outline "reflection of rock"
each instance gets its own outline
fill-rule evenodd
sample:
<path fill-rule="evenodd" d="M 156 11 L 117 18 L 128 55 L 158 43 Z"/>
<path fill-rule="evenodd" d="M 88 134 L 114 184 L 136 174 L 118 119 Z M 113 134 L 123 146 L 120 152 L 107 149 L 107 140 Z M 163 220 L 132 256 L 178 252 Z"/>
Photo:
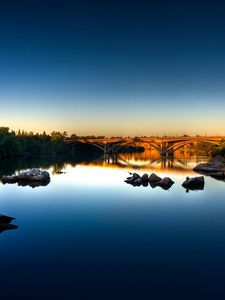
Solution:
<path fill-rule="evenodd" d="M 0 233 L 4 232 L 2 231 L 16 229 L 19 227 L 17 225 L 4 223 L 0 223 Z"/>
<path fill-rule="evenodd" d="M 166 177 L 162 179 L 160 177 L 153 173 L 152 173 L 149 178 L 147 173 L 141 176 L 136 173 L 130 174 L 133 176 L 128 177 L 125 181 L 125 182 L 134 186 L 148 186 L 148 182 L 149 182 L 151 187 L 154 188 L 157 186 L 159 186 L 165 190 L 167 190 L 175 183 L 168 177 Z"/>
<path fill-rule="evenodd" d="M 18 185 L 20 185 L 24 186 L 29 185 L 33 187 L 37 186 L 46 185 L 50 182 L 50 175 L 47 171 L 43 171 L 39 169 L 31 169 L 31 170 L 20 172 L 19 171 L 18 175 L 8 176 L 3 176 L 2 178 L 2 182 L 3 184 L 10 183 L 18 183 Z"/>
<path fill-rule="evenodd" d="M 187 180 L 183 182 L 182 186 L 185 188 L 186 188 L 187 192 L 190 190 L 203 190 L 204 188 L 204 176 L 198 176 L 200 177 L 195 177 L 191 178 L 187 177 L 186 179 Z"/>
<path fill-rule="evenodd" d="M 224 180 L 225 178 L 225 172 L 218 172 L 214 173 L 210 173 L 209 175 L 214 178 L 218 180 Z"/>
<path fill-rule="evenodd" d="M 15 218 L 8 216 L 0 214 L 0 223 L 9 223 L 13 220 L 15 219 Z"/>
<path fill-rule="evenodd" d="M 158 185 L 158 184 L 154 182 L 150 182 L 149 185 L 150 183 L 151 188 L 153 188 L 153 189 L 157 187 Z"/>
<path fill-rule="evenodd" d="M 18 180 L 18 176 L 14 176 L 16 175 L 12 176 L 2 176 L 2 180 L 3 184 L 7 183 L 12 184 L 17 182 Z"/>
<path fill-rule="evenodd" d="M 10 230 L 18 228 L 18 226 L 13 224 L 10 224 L 12 220 L 16 219 L 15 218 L 7 216 L 0 214 L 0 233 L 1 233 L 6 230 Z"/>
<path fill-rule="evenodd" d="M 18 186 L 20 186 L 24 187 L 29 186 L 33 188 L 39 187 L 43 186 L 43 187 L 48 185 L 50 182 L 50 181 L 43 182 L 33 181 L 35 182 L 30 181 L 32 182 L 26 181 L 19 181 L 18 184 Z"/>

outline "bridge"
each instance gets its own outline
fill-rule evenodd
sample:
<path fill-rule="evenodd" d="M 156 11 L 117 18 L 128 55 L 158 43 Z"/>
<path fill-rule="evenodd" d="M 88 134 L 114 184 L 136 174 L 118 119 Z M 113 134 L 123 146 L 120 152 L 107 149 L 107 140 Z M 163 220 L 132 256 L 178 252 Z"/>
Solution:
<path fill-rule="evenodd" d="M 82 137 L 66 138 L 65 143 L 73 145 L 80 144 L 89 144 L 94 146 L 101 150 L 105 154 L 115 154 L 119 152 L 123 147 L 130 146 L 141 146 L 146 149 L 153 148 L 158 151 L 161 156 L 173 156 L 174 152 L 183 147 L 192 143 L 202 143 L 202 142 L 211 144 L 219 146 L 224 139 L 225 141 L 225 137 L 213 136 L 184 136 L 182 137 L 139 137 L 132 138 L 128 137 L 109 138 L 101 137 L 97 138 L 91 137 Z"/>

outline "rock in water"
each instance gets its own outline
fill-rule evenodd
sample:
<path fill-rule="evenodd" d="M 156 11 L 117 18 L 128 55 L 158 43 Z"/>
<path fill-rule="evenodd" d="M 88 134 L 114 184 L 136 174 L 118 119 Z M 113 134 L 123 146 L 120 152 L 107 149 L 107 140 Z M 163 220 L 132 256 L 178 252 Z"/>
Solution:
<path fill-rule="evenodd" d="M 162 179 L 156 184 L 158 185 L 162 188 L 166 190 L 167 190 L 175 183 L 168 177 L 166 177 Z"/>
<path fill-rule="evenodd" d="M 146 174 L 143 174 L 141 178 L 142 182 L 143 183 L 144 183 L 148 182 L 148 178 L 149 180 L 148 175 L 149 174 L 144 173 Z"/>
<path fill-rule="evenodd" d="M 1 233 L 6 230 L 9 230 L 16 229 L 19 227 L 17 225 L 6 223 L 0 223 L 0 233 Z"/>
<path fill-rule="evenodd" d="M 18 180 L 18 176 L 2 176 L 2 182 L 3 184 L 7 183 L 12 184 L 17 182 Z"/>
<path fill-rule="evenodd" d="M 135 180 L 139 178 L 141 178 L 139 174 L 135 173 L 134 172 L 132 176 L 134 180 Z"/>
<path fill-rule="evenodd" d="M 131 184 L 135 186 L 140 186 L 142 184 L 142 180 L 139 174 L 135 173 L 131 174 L 133 173 L 128 173 L 132 175 L 133 176 L 127 177 L 127 179 L 125 181 L 126 183 Z"/>
<path fill-rule="evenodd" d="M 8 176 L 3 176 L 2 179 L 3 184 L 8 183 L 18 183 L 18 184 L 22 182 L 44 182 L 42 183 L 49 182 L 50 180 L 50 175 L 47 171 L 43 171 L 38 169 L 31 169 L 31 170 L 19 172 L 18 175 Z"/>
<path fill-rule="evenodd" d="M 220 156 L 216 156 L 208 162 L 206 163 L 202 163 L 197 165 L 193 170 L 197 172 L 204 173 L 202 174 L 207 174 L 219 172 L 225 172 L 225 164 L 224 159 Z"/>
<path fill-rule="evenodd" d="M 162 180 L 161 178 L 154 173 L 153 173 L 149 176 L 149 180 L 150 184 L 152 182 L 158 182 Z"/>
<path fill-rule="evenodd" d="M 159 186 L 164 189 L 167 190 L 175 183 L 168 177 L 166 177 L 162 179 L 160 177 L 153 173 L 148 178 L 148 174 L 143 174 L 141 178 L 137 173 L 133 173 L 132 176 L 126 178 L 125 182 L 134 186 L 148 186 L 148 183 L 150 183 L 151 187 L 155 188 L 153 187 Z"/>
<path fill-rule="evenodd" d="M 134 180 L 133 185 L 136 186 L 141 186 L 142 185 L 142 181 L 141 178 L 136 178 L 138 179 Z"/>
<path fill-rule="evenodd" d="M 204 188 L 204 176 L 198 176 L 200 177 L 195 177 L 191 178 L 187 177 L 185 181 L 183 182 L 182 186 L 187 189 L 188 192 L 189 188 L 191 190 L 203 190 Z"/>
<path fill-rule="evenodd" d="M 134 180 L 132 176 L 128 177 L 127 178 L 124 182 L 128 183 L 129 184 L 133 184 Z"/>
<path fill-rule="evenodd" d="M 42 174 L 45 179 L 48 180 L 50 179 L 50 174 L 46 171 L 42 171 Z"/>

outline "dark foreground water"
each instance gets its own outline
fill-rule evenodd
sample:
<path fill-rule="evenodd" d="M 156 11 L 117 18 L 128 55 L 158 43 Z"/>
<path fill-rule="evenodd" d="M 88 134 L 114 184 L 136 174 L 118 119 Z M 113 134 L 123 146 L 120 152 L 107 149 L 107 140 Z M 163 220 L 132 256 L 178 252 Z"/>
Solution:
<path fill-rule="evenodd" d="M 225 299 L 225 183 L 206 177 L 205 190 L 185 192 L 181 185 L 185 178 L 194 174 L 190 169 L 202 158 L 182 159 L 172 162 L 151 161 L 136 157 L 122 157 L 112 164 L 97 161 L 89 164 L 60 165 L 65 174 L 53 174 L 59 166 L 53 163 L 49 170 L 51 174 L 51 181 L 48 186 L 35 188 L 0 184 L 0 213 L 15 216 L 14 224 L 18 225 L 18 229 L 5 231 L 0 234 L 0 299 L 18 300 L 23 299 L 42 300 L 104 299 Z M 123 182 L 130 169 L 143 166 L 137 171 L 141 174 L 154 171 L 161 176 L 169 176 L 176 182 L 168 192 L 158 187 L 154 189 L 150 187 L 133 187 Z M 4 162 L 4 172 L 9 164 L 11 173 L 13 165 L 9 162 Z M 37 161 L 35 166 L 43 164 Z M 24 161 L 21 166 L 25 167 Z"/>

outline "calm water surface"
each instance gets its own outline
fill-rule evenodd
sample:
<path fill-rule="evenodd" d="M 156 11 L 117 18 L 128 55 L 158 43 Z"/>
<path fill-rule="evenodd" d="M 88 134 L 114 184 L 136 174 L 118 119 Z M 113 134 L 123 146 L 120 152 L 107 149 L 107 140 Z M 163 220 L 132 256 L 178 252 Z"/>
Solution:
<path fill-rule="evenodd" d="M 0 234 L 0 292 L 2 299 L 16 300 L 25 299 L 153 299 L 225 299 L 225 183 L 205 176 L 205 190 L 187 192 L 181 185 L 186 176 L 196 175 L 192 170 L 193 166 L 208 158 L 199 157 L 179 158 L 172 161 L 163 161 L 152 158 L 145 154 L 131 154 L 92 162 L 66 163 L 45 163 L 33 160 L 32 166 L 43 167 L 51 172 L 51 181 L 48 186 L 35 188 L 0 184 L 0 213 L 15 216 L 14 224 L 18 225 L 18 229 L 5 231 Z M 129 171 L 136 169 L 139 174 L 155 172 L 161 177 L 170 176 L 176 183 L 167 191 L 160 188 L 142 187 L 133 187 L 124 183 Z M 5 161 L 0 167 L 9 173 L 22 168 L 31 167 L 31 162 Z M 55 172 L 60 169 L 66 173 L 59 175 Z"/>

